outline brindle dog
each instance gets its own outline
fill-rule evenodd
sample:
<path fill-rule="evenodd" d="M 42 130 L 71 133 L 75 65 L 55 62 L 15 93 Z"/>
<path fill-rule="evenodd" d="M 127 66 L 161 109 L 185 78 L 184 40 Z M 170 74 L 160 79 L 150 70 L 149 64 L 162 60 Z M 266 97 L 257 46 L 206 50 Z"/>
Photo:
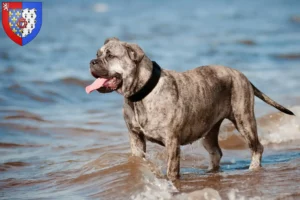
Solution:
<path fill-rule="evenodd" d="M 263 148 L 258 138 L 256 121 L 254 113 L 254 95 L 258 97 L 270 105 L 287 114 L 294 115 L 289 110 L 275 102 L 260 91 L 240 72 L 231 68 L 213 65 L 200 67 L 180 73 L 170 70 L 160 69 L 159 79 L 148 94 L 138 101 L 132 101 L 131 97 L 140 91 L 153 77 L 153 63 L 138 45 L 120 41 L 116 38 L 109 38 L 97 53 L 97 58 L 90 61 L 90 69 L 92 74 L 96 79 L 94 83 L 86 88 L 88 93 L 94 90 L 104 93 L 116 91 L 124 96 L 124 118 L 130 134 L 131 150 L 134 156 L 144 157 L 146 150 L 146 140 L 157 143 L 166 147 L 168 158 L 167 175 L 169 179 L 174 180 L 179 177 L 180 165 L 180 145 L 189 144 L 201 138 L 204 146 L 210 156 L 210 170 L 218 170 L 222 152 L 218 143 L 218 136 L 220 125 L 224 119 L 229 119 L 246 140 L 252 153 L 250 169 L 258 169 L 261 165 Z"/>

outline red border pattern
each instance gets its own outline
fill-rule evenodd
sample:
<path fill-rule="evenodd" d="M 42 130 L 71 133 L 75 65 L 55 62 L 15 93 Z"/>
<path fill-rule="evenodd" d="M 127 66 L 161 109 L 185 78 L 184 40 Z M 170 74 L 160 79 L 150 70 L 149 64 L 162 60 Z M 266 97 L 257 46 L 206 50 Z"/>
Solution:
<path fill-rule="evenodd" d="M 9 10 L 12 9 L 22 9 L 22 2 L 8 2 L 2 2 L 2 24 L 4 29 L 6 33 L 13 41 L 21 46 L 22 46 L 22 38 L 17 36 L 11 29 L 9 26 Z M 8 7 L 8 10 L 4 10 L 4 4 L 5 4 L 7 3 Z"/>

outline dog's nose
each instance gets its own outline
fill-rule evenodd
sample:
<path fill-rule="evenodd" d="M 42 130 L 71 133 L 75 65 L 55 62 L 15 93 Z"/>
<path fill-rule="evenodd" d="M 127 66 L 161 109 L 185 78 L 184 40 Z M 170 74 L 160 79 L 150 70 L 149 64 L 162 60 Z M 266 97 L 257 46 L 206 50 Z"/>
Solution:
<path fill-rule="evenodd" d="M 96 59 L 92 59 L 94 60 L 91 60 L 90 64 L 94 65 L 98 63 L 98 60 Z"/>

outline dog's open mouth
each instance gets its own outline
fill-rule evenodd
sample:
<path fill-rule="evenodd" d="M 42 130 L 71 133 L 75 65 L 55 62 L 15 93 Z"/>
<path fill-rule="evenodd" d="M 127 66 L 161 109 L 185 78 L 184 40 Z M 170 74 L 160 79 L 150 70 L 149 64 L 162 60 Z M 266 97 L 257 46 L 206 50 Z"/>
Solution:
<path fill-rule="evenodd" d="M 92 73 L 92 74 L 96 79 L 93 83 L 87 86 L 86 89 L 85 89 L 88 94 L 94 91 L 95 90 L 97 90 L 101 92 L 111 92 L 118 89 L 120 86 L 122 81 L 121 80 L 118 76 L 115 76 L 106 78 L 102 78 Z"/>

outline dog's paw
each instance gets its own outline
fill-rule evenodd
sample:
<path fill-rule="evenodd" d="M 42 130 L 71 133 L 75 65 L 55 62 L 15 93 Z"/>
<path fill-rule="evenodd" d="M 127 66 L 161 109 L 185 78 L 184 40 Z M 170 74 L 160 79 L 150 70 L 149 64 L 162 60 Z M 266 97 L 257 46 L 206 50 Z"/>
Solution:
<path fill-rule="evenodd" d="M 259 170 L 263 167 L 259 164 L 253 164 L 251 163 L 250 167 L 249 165 L 249 170 L 254 170 L 252 171 Z"/>
<path fill-rule="evenodd" d="M 173 182 L 177 181 L 180 177 L 180 175 L 178 174 L 168 174 L 167 176 L 168 180 L 172 181 Z"/>
<path fill-rule="evenodd" d="M 208 169 L 206 173 L 216 173 L 221 172 L 220 168 L 216 168 L 212 169 Z"/>
<path fill-rule="evenodd" d="M 216 166 L 214 167 L 210 166 L 207 171 L 207 173 L 215 173 L 220 172 L 220 166 Z"/>

